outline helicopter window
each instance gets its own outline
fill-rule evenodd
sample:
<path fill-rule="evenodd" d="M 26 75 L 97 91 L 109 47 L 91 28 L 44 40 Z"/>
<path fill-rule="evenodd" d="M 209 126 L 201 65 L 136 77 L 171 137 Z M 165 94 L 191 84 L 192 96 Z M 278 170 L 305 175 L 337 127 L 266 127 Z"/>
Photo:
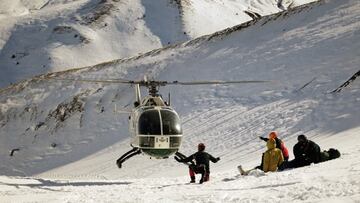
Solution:
<path fill-rule="evenodd" d="M 148 135 L 161 135 L 161 128 L 159 112 L 156 110 L 150 110 L 142 113 L 139 119 L 139 134 Z"/>
<path fill-rule="evenodd" d="M 140 137 L 139 140 L 139 146 L 142 147 L 154 147 L 154 143 L 155 143 L 154 139 L 156 138 L 152 137 Z"/>
<path fill-rule="evenodd" d="M 179 117 L 174 112 L 166 110 L 160 110 L 161 114 L 163 129 L 163 135 L 177 135 L 182 134 L 182 131 Z"/>

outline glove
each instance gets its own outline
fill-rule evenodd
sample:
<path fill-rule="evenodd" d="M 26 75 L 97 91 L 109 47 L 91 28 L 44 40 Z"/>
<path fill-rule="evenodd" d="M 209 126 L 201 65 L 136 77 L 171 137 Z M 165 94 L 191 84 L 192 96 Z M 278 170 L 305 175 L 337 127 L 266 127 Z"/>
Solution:
<path fill-rule="evenodd" d="M 259 136 L 260 139 L 264 141 L 267 141 L 267 138 L 266 138 Z"/>
<path fill-rule="evenodd" d="M 216 160 L 219 161 L 220 159 L 220 157 L 217 157 Z"/>

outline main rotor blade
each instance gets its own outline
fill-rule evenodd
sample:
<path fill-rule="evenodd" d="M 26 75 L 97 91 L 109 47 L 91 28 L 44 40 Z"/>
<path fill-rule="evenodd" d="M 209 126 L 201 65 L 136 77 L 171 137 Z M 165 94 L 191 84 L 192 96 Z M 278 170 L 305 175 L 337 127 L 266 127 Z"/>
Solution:
<path fill-rule="evenodd" d="M 53 78 L 53 80 L 68 81 L 80 82 L 99 83 L 117 84 L 121 83 L 122 84 L 138 84 L 141 86 L 163 86 L 167 84 L 169 82 L 165 81 L 147 80 L 133 80 L 115 79 L 85 79 L 59 78 Z"/>
<path fill-rule="evenodd" d="M 137 82 L 135 81 L 119 79 L 107 79 L 103 80 L 89 79 L 84 79 L 68 78 L 50 78 L 54 80 L 65 81 L 81 82 L 98 83 L 119 83 L 130 84 L 134 84 Z"/>
<path fill-rule="evenodd" d="M 256 83 L 265 83 L 274 82 L 276 81 L 268 80 L 252 80 L 246 81 L 248 80 L 245 80 L 241 81 L 201 81 L 185 82 L 177 81 L 169 82 L 166 84 L 183 85 L 196 85 L 219 84 L 233 84 Z"/>
<path fill-rule="evenodd" d="M 155 86 L 176 85 L 204 85 L 225 84 L 236 84 L 257 83 L 264 83 L 275 82 L 277 81 L 269 80 L 251 80 L 229 81 L 223 81 L 219 80 L 207 81 L 193 81 L 189 82 L 175 81 L 160 81 L 152 80 L 148 81 L 144 80 L 135 80 L 113 79 L 90 79 L 62 78 L 51 78 L 52 80 L 67 81 L 79 82 L 98 83 L 119 84 L 119 83 L 126 84 L 138 84 L 142 86 Z"/>

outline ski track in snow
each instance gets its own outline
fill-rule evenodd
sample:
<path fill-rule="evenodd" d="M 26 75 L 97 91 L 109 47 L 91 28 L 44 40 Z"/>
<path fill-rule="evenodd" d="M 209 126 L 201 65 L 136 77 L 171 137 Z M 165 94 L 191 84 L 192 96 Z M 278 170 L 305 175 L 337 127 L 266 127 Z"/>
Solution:
<path fill-rule="evenodd" d="M 344 155 L 339 159 L 297 169 L 276 173 L 269 173 L 264 176 L 241 176 L 234 170 L 213 173 L 210 182 L 202 185 L 196 184 L 187 184 L 188 177 L 168 178 L 123 179 L 119 180 L 67 180 L 32 178 L 10 177 L 0 176 L 0 183 L 2 200 L 7 201 L 17 200 L 26 202 L 27 198 L 36 198 L 36 202 L 45 202 L 49 201 L 60 202 L 67 201 L 90 202 L 100 200 L 104 202 L 112 201 L 129 202 L 241 202 L 281 202 L 285 201 L 298 202 L 323 202 L 327 201 L 338 202 L 355 202 L 359 198 L 360 186 L 360 180 L 356 177 L 360 176 L 360 162 L 353 154 L 359 153 L 360 144 L 342 150 Z M 356 138 L 353 133 L 348 134 L 344 133 L 337 136 L 348 136 Z M 337 139 L 332 139 L 333 145 Z M 357 134 L 360 129 L 356 129 Z"/>

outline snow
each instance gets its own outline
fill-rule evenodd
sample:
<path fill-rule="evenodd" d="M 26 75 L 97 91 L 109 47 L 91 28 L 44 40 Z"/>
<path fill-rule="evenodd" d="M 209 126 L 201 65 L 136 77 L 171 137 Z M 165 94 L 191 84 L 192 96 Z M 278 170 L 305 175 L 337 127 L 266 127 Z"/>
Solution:
<path fill-rule="evenodd" d="M 0 4 L 0 59 L 1 63 L 0 70 L 4 73 L 0 77 L 0 88 L 40 74 L 71 69 L 78 67 L 83 67 L 106 62 L 121 58 L 125 58 L 140 55 L 151 50 L 172 45 L 207 34 L 251 20 L 251 18 L 243 11 L 252 9 L 262 15 L 267 15 L 281 11 L 273 1 L 267 0 L 218 0 L 214 1 L 202 0 L 193 1 L 187 0 L 176 1 L 172 0 L 153 1 L 141 0 L 124 0 L 120 1 L 104 0 L 2 0 Z M 296 0 L 297 4 L 303 4 L 311 0 Z"/>
<path fill-rule="evenodd" d="M 88 67 L 34 77 L 0 90 L 0 202 L 360 202 L 360 169 L 358 136 L 360 132 L 360 82 L 359 78 L 338 93 L 330 93 L 359 70 L 359 20 L 360 2 L 356 0 L 327 0 L 273 15 L 219 32 L 129 58 L 116 60 Z M 158 80 L 181 81 L 204 80 L 271 80 L 275 82 L 264 84 L 194 86 L 169 86 L 159 89 L 164 96 L 171 90 L 172 105 L 178 112 L 183 122 L 184 138 L 180 151 L 188 156 L 195 151 L 197 143 L 205 142 L 208 152 L 222 160 L 211 166 L 210 181 L 203 184 L 189 184 L 188 168 L 171 158 L 162 160 L 152 159 L 145 155 L 137 156 L 125 162 L 122 169 L 118 169 L 114 161 L 129 149 L 128 114 L 123 113 L 130 109 L 134 98 L 133 87 L 126 85 L 107 85 L 53 80 L 57 78 L 113 78 L 142 79 L 144 75 Z M 246 170 L 258 165 L 265 145 L 257 136 L 265 136 L 274 129 L 290 150 L 290 160 L 297 135 L 304 134 L 320 145 L 322 151 L 332 147 L 339 149 L 342 155 L 339 159 L 292 170 L 263 174 L 256 171 L 248 176 L 241 176 L 237 170 L 239 164 Z M 84 3 L 81 1 L 62 1 L 72 5 Z M 90 32 L 87 37 L 97 38 L 98 34 Z M 146 23 L 153 23 L 158 18 L 155 16 Z M 48 3 L 49 8 L 62 4 Z M 140 9 L 155 9 L 148 5 Z M 17 149 L 11 157 L 10 151 Z M 91 54 L 84 53 L 84 59 Z M 30 73 L 37 72 L 29 69 Z"/>
<path fill-rule="evenodd" d="M 15 201 L 20 202 L 68 202 L 182 202 L 307 202 L 358 202 L 360 197 L 359 164 L 358 159 L 354 154 L 359 153 L 359 144 L 353 145 L 352 139 L 356 139 L 356 134 L 360 132 L 360 128 L 336 134 L 338 136 L 347 138 L 340 145 L 336 137 L 319 140 L 323 146 L 336 146 L 342 149 L 343 156 L 339 159 L 288 171 L 271 173 L 261 176 L 254 174 L 247 176 L 240 176 L 234 168 L 212 174 L 210 182 L 202 184 L 187 184 L 188 177 L 169 178 L 167 177 L 153 178 L 106 180 L 95 180 L 84 177 L 79 177 L 75 180 L 61 179 L 57 178 L 53 179 L 13 177 L 0 176 L 2 201 L 7 202 Z"/>
<path fill-rule="evenodd" d="M 253 19 L 243 11 L 248 11 L 256 13 L 261 16 L 265 16 L 280 12 L 290 6 L 297 6 L 315 1 L 313 0 L 281 0 L 279 1 L 269 0 L 202 0 L 187 0 L 182 3 L 183 10 L 184 15 L 183 19 L 184 23 L 184 28 L 187 34 L 193 38 L 212 33 Z M 277 3 L 281 1 L 283 8 L 279 8 Z"/>

